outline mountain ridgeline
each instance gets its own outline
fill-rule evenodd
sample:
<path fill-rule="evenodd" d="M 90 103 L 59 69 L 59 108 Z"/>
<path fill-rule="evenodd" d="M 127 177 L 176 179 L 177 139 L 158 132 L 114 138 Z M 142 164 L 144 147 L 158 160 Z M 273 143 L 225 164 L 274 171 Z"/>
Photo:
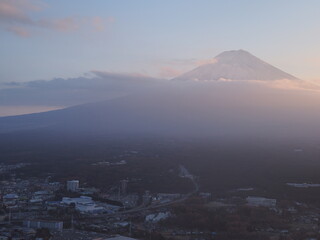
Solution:
<path fill-rule="evenodd" d="M 268 139 L 293 140 L 320 139 L 320 107 L 318 103 L 320 99 L 320 94 L 317 90 L 276 88 L 263 83 L 276 80 L 304 82 L 258 59 L 247 52 L 241 50 L 225 52 L 216 57 L 217 63 L 203 65 L 161 86 L 134 94 L 100 102 L 81 105 L 60 110 L 42 113 L 0 118 L 0 132 L 3 136 L 25 134 L 53 132 L 57 134 L 82 136 L 91 135 L 104 135 L 111 138 L 116 136 L 145 137 L 149 136 L 195 138 L 211 138 L 219 140 Z M 238 80 L 236 81 L 207 81 L 221 79 Z M 196 81 L 175 81 L 184 79 Z"/>

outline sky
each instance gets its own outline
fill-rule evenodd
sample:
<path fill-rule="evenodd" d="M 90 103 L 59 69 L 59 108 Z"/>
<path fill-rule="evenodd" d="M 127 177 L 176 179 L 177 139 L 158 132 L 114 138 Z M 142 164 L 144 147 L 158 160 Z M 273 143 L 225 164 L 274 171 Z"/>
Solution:
<path fill-rule="evenodd" d="M 162 78 L 172 78 L 203 63 L 211 61 L 215 56 L 224 51 L 236 49 L 243 49 L 285 71 L 302 79 L 315 80 L 320 79 L 320 1 L 316 0 L 303 1 L 299 0 L 177 0 L 72 0 L 68 1 L 62 0 L 47 1 L 43 0 L 0 0 L 0 83 L 11 82 L 24 82 L 36 80 L 50 80 L 56 78 L 73 78 L 90 75 L 94 71 L 137 74 Z"/>

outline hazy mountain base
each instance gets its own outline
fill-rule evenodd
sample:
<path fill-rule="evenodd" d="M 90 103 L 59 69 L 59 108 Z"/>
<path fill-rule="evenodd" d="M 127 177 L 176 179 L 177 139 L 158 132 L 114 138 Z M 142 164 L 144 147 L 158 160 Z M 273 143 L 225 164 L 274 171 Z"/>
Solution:
<path fill-rule="evenodd" d="M 236 140 L 257 138 L 291 140 L 301 142 L 318 138 L 320 131 L 319 125 L 320 119 L 320 92 L 313 90 L 307 90 L 299 88 L 284 89 L 276 88 L 269 84 L 256 82 L 234 81 L 230 82 L 202 82 L 174 83 L 142 93 L 103 102 L 87 104 L 51 112 L 11 117 L 0 118 L 0 132 L 6 133 L 29 130 L 46 131 L 59 133 L 63 136 L 82 135 L 109 135 L 110 137 L 125 136 L 138 137 L 155 136 L 223 139 Z"/>

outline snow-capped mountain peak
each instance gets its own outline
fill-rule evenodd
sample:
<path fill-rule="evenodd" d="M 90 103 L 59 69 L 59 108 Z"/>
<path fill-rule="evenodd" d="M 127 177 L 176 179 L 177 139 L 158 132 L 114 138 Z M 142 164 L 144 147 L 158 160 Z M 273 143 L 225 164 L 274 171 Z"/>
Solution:
<path fill-rule="evenodd" d="M 244 50 L 234 50 L 223 52 L 215 57 L 215 61 L 212 63 L 202 65 L 194 69 L 175 78 L 174 80 L 192 80 L 199 81 L 222 80 L 262 80 L 260 81 L 277 80 L 285 79 L 292 80 L 297 80 L 299 79 L 267 63 L 254 56 L 248 52 Z"/>

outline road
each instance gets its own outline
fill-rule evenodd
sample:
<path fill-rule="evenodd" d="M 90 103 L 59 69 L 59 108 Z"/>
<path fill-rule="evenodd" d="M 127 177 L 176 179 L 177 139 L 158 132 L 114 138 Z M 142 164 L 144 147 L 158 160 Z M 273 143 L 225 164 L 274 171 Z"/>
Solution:
<path fill-rule="evenodd" d="M 180 176 L 186 178 L 190 179 L 194 187 L 193 191 L 190 192 L 185 195 L 181 198 L 168 202 L 155 205 L 145 206 L 140 206 L 136 208 L 119 212 L 104 214 L 100 214 L 99 216 L 95 216 L 89 217 L 87 218 L 101 218 L 118 216 L 126 214 L 136 213 L 137 212 L 160 208 L 165 207 L 167 207 L 174 204 L 182 202 L 186 200 L 199 191 L 199 185 L 195 179 L 195 177 L 191 174 L 189 172 L 184 166 L 180 165 L 180 169 L 181 171 Z"/>

